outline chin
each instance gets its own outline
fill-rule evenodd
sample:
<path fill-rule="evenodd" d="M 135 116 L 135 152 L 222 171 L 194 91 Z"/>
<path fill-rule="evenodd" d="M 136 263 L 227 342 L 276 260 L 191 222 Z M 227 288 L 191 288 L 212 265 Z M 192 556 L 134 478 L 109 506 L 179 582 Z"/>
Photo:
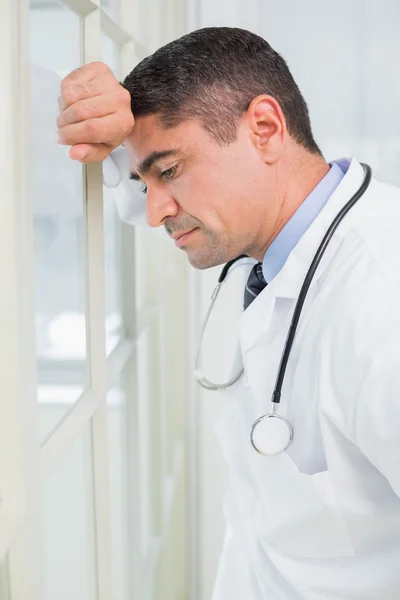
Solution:
<path fill-rule="evenodd" d="M 188 260 L 191 266 L 196 269 L 199 270 L 205 270 L 223 263 L 220 262 L 215 262 L 208 260 L 207 260 L 203 257 L 197 257 L 199 256 L 194 257 L 188 255 Z"/>
<path fill-rule="evenodd" d="M 218 248 L 214 248 L 212 252 L 200 251 L 186 251 L 188 260 L 191 266 L 198 270 L 203 270 L 207 269 L 224 264 L 232 258 L 235 257 L 226 257 L 224 253 L 218 251 Z"/>

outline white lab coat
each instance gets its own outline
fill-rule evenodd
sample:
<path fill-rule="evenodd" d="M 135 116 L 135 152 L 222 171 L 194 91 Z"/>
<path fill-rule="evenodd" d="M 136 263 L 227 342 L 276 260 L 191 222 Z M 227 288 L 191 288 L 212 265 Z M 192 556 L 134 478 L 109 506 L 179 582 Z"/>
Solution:
<path fill-rule="evenodd" d="M 218 423 L 217 434 L 229 467 L 230 481 L 224 507 L 228 531 L 212 600 L 399 600 L 400 594 L 400 190 L 373 179 L 369 189 L 345 218 L 330 242 L 308 292 L 286 373 L 280 411 L 294 426 L 294 442 L 285 455 L 264 458 L 256 453 L 250 444 L 249 433 L 255 419 L 268 411 L 282 350 L 299 290 L 320 241 L 335 216 L 363 181 L 363 168 L 353 158 L 347 173 L 319 215 L 295 247 L 281 271 L 241 316 L 240 339 L 245 375 L 232 389 L 229 407 Z"/>

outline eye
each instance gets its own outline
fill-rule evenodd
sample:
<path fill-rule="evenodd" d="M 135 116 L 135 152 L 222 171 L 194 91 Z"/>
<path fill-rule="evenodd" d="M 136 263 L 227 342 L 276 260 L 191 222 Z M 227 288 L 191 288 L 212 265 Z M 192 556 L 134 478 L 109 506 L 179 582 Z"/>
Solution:
<path fill-rule="evenodd" d="M 131 172 L 130 171 L 129 178 L 129 179 L 141 184 L 140 191 L 142 193 L 146 194 L 147 192 L 147 187 L 145 183 L 135 174 Z"/>
<path fill-rule="evenodd" d="M 161 173 L 161 178 L 169 180 L 170 179 L 172 179 L 175 174 L 177 166 L 174 166 L 162 172 Z"/>

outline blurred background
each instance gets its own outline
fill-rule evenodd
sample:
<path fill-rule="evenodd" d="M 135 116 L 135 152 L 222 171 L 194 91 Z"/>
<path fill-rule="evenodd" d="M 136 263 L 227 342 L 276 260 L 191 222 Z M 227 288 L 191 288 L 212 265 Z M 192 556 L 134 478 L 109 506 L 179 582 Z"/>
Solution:
<path fill-rule="evenodd" d="M 0 505 L 0 532 L 15 520 L 14 532 L 4 539 L 0 572 L 0 600 L 210 600 L 224 534 L 222 503 L 227 477 L 224 461 L 214 435 L 215 426 L 228 401 L 225 393 L 205 391 L 191 377 L 199 329 L 220 270 L 192 271 L 181 252 L 147 230 L 123 224 L 115 207 L 113 188 L 102 186 L 101 167 L 88 170 L 68 158 L 68 149 L 55 143 L 60 82 L 69 72 L 94 59 L 106 62 L 120 81 L 139 60 L 163 44 L 191 30 L 207 26 L 237 26 L 260 34 L 285 58 L 309 106 L 314 135 L 327 161 L 350 155 L 370 164 L 377 178 L 400 185 L 400 82 L 394 65 L 400 56 L 400 4 L 395 0 L 339 0 L 333 4 L 316 0 L 113 0 L 21 0 L 17 3 L 5 0 L 0 13 L 4 28 L 0 36 L 10 118 L 0 122 L 2 133 L 16 138 L 15 157 L 4 157 L 0 179 L 13 178 L 4 199 L 13 207 L 16 231 L 10 252 L 16 252 L 15 298 L 21 319 L 10 323 L 9 338 L 18 337 L 23 348 L 12 357 L 4 337 L 2 355 L 19 369 L 14 383 L 19 397 L 8 394 L 0 409 L 2 422 L 22 443 L 1 447 L 9 457 L 10 489 L 25 507 L 17 518 Z M 236 357 L 237 329 L 246 269 L 236 269 L 220 295 L 204 341 L 203 368 L 210 380 L 227 380 Z M 11 411 L 18 399 L 21 418 L 11 421 Z M 11 290 L 6 274 L 0 284 Z"/>

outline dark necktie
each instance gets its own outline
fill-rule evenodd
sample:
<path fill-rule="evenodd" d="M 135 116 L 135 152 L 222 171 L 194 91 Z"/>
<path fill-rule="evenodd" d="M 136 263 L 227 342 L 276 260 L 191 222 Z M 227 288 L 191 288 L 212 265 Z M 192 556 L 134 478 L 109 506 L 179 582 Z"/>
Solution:
<path fill-rule="evenodd" d="M 244 311 L 251 303 L 266 286 L 267 284 L 263 276 L 262 269 L 262 263 L 256 263 L 253 267 L 250 273 L 245 287 L 244 296 Z"/>

